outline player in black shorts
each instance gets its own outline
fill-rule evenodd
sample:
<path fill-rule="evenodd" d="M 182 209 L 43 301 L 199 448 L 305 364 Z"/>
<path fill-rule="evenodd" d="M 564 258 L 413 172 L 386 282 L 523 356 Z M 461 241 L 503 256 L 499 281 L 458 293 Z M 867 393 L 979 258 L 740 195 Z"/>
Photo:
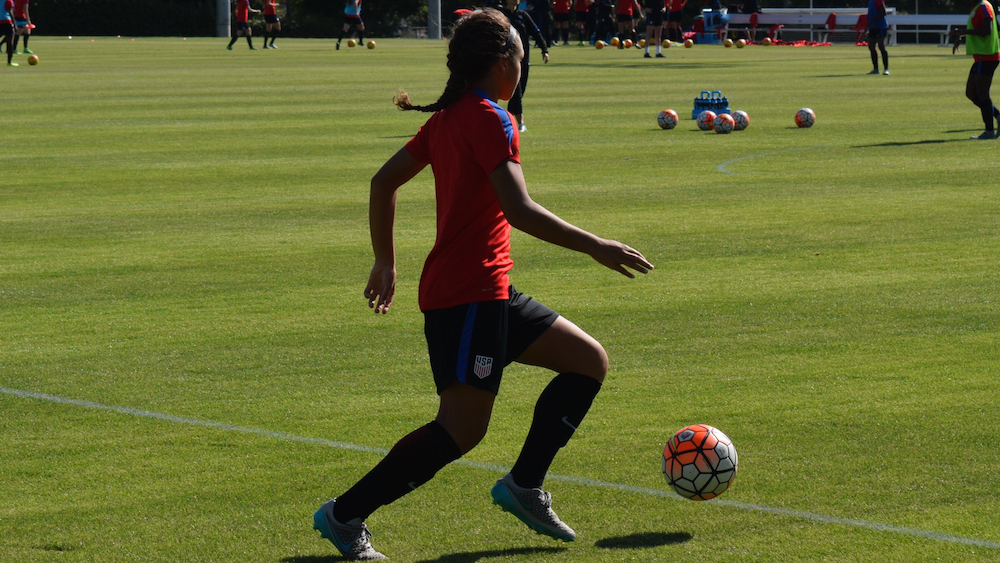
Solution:
<path fill-rule="evenodd" d="M 651 0 L 650 5 L 647 9 L 646 45 L 645 47 L 644 58 L 652 58 L 649 51 L 650 43 L 655 42 L 656 48 L 656 58 L 664 58 L 661 51 L 662 41 L 662 30 L 666 8 L 664 0 Z"/>

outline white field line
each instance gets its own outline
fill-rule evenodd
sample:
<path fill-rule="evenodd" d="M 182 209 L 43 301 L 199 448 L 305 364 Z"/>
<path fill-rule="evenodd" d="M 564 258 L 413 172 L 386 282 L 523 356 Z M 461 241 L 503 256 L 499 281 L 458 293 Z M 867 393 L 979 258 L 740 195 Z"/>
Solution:
<path fill-rule="evenodd" d="M 134 408 L 110 405 L 15 389 L 0 387 L 0 393 L 14 396 L 88 408 L 112 411 L 124 414 L 182 424 L 257 435 L 285 441 L 313 444 L 332 448 L 374 453 L 382 455 L 389 453 L 387 449 L 357 445 L 344 442 L 302 436 L 286 433 L 177 416 Z M 938 532 L 885 524 L 858 519 L 840 518 L 804 511 L 719 499 L 707 501 L 714 505 L 726 506 L 743 510 L 781 515 L 826 524 L 833 524 L 920 537 L 937 541 L 995 549 L 1000 549 L 1000 542 L 956 536 Z M 644 495 L 681 500 L 679 496 L 668 490 L 639 487 L 572 476 L 549 474 L 547 479 Z M 454 463 L 505 474 L 510 468 L 506 466 L 460 459 Z"/>
<path fill-rule="evenodd" d="M 740 157 L 728 160 L 716 166 L 716 170 L 722 173 L 732 175 L 737 175 L 737 173 L 727 170 L 727 166 L 729 165 L 743 160 L 776 154 L 790 152 L 820 148 L 831 146 L 828 144 L 820 145 L 802 147 L 798 147 L 771 151 Z"/>

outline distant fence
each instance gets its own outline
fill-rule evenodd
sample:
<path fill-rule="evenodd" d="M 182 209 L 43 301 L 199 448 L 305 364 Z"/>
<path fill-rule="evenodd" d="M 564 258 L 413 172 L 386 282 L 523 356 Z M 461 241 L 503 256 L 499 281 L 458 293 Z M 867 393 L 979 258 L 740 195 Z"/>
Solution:
<path fill-rule="evenodd" d="M 30 15 L 39 35 L 97 35 L 112 36 L 117 35 L 140 36 L 214 36 L 216 32 L 216 19 L 215 0 L 45 0 L 29 3 Z"/>

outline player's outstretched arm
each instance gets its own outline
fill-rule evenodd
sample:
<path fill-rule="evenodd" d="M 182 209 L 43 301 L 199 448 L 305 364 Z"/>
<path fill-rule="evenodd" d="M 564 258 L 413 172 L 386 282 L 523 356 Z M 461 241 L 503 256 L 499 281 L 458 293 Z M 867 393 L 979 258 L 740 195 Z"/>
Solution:
<path fill-rule="evenodd" d="M 620 242 L 601 238 L 568 223 L 532 200 L 528 194 L 520 164 L 509 160 L 497 167 L 490 175 L 490 180 L 506 218 L 512 226 L 537 238 L 566 248 L 588 254 L 600 263 L 632 279 L 634 275 L 629 269 L 645 274 L 654 267 L 640 252 Z"/>
<path fill-rule="evenodd" d="M 414 159 L 404 147 L 387 161 L 371 181 L 369 218 L 372 243 L 375 259 L 364 293 L 370 307 L 377 313 L 387 314 L 393 301 L 396 278 L 396 267 L 393 231 L 397 190 L 425 167 L 425 164 Z"/>

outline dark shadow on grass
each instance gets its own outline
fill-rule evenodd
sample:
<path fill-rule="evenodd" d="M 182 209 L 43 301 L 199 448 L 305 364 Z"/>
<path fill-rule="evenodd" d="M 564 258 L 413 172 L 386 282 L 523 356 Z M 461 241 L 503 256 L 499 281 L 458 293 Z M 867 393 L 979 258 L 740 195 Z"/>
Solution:
<path fill-rule="evenodd" d="M 866 145 L 857 145 L 851 147 L 853 148 L 863 148 L 886 147 L 899 147 L 930 144 L 940 144 L 954 142 L 965 141 L 965 139 L 950 139 L 946 140 L 927 140 L 907 142 L 890 142 Z"/>
<path fill-rule="evenodd" d="M 297 556 L 284 558 L 280 561 L 284 563 L 332 563 L 336 562 L 347 561 L 346 557 L 329 555 L 318 556 L 312 555 L 314 556 Z"/>
<path fill-rule="evenodd" d="M 689 533 L 685 532 L 649 532 L 645 533 L 639 533 L 626 536 L 602 539 L 595 543 L 596 547 L 607 549 L 626 549 L 649 548 L 682 543 L 689 541 L 694 537 Z"/>
<path fill-rule="evenodd" d="M 444 555 L 436 559 L 419 561 L 418 563 L 473 563 L 491 558 L 505 557 L 521 555 L 543 555 L 548 554 L 555 555 L 568 549 L 561 547 L 537 547 L 535 548 L 519 548 L 460 553 Z"/>

